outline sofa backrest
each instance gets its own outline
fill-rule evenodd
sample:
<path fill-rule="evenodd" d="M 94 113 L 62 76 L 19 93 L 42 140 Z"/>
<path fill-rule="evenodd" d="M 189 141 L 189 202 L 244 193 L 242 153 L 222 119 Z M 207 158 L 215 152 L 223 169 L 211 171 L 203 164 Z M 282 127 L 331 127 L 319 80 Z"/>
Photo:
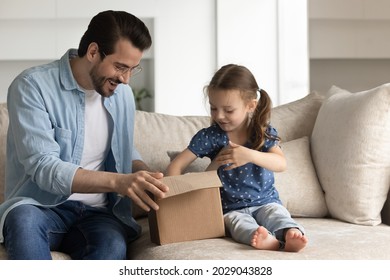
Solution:
<path fill-rule="evenodd" d="M 175 153 L 180 152 L 186 148 L 193 135 L 202 128 L 210 125 L 210 118 L 206 116 L 175 116 L 163 114 L 146 112 L 142 111 L 137 111 L 136 116 L 136 120 L 134 136 L 134 140 L 135 146 L 141 155 L 143 159 L 152 170 L 157 171 L 165 172 L 166 169 L 170 161 L 170 154 L 172 157 Z"/>
<path fill-rule="evenodd" d="M 317 115 L 324 99 L 324 95 L 320 94 L 316 92 L 312 92 L 304 97 L 295 101 L 275 107 L 271 111 L 271 123 L 273 127 L 277 129 L 282 142 L 286 142 L 306 136 L 310 137 L 312 133 L 314 125 L 316 121 Z"/>

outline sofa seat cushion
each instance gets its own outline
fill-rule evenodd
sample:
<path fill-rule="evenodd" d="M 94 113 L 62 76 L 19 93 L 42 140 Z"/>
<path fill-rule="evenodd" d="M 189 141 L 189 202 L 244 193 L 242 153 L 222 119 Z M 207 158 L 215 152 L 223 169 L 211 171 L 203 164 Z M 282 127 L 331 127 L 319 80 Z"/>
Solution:
<path fill-rule="evenodd" d="M 377 225 L 381 223 L 381 212 L 388 194 L 390 182 L 390 146 L 388 142 L 390 138 L 390 84 L 385 84 L 373 89 L 356 93 L 350 93 L 344 90 L 332 88 L 332 94 L 323 104 L 318 114 L 311 138 L 311 148 L 314 163 L 320 183 L 325 192 L 325 198 L 331 216 L 348 222 L 365 225 Z"/>
<path fill-rule="evenodd" d="M 318 260 L 388 260 L 390 255 L 390 246 L 382 246 L 390 242 L 390 226 L 382 224 L 375 227 L 370 227 L 342 222 L 334 219 L 318 218 L 296 218 L 296 221 L 304 227 L 309 240 L 308 244 L 300 253 L 289 253 L 281 251 L 256 250 L 247 245 L 238 243 L 229 238 L 218 238 L 168 244 L 166 245 L 156 245 L 150 241 L 149 231 L 147 218 L 138 220 L 143 228 L 143 233 L 141 237 L 129 245 L 128 254 L 128 259 L 147 260 L 155 259 L 158 260 L 206 260 L 217 259 L 244 260 L 248 259 L 257 260 Z"/>

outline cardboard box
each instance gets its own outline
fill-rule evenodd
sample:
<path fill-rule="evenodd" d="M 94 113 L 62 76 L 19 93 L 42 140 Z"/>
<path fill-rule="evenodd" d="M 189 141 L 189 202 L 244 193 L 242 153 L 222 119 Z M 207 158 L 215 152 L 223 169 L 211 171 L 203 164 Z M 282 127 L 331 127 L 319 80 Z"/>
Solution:
<path fill-rule="evenodd" d="M 159 245 L 194 240 L 221 237 L 225 235 L 223 216 L 220 195 L 220 191 L 221 183 L 215 170 L 207 172 L 189 173 L 183 175 L 164 177 L 163 182 L 171 188 L 164 198 L 155 201 L 159 206 L 159 210 L 149 212 L 149 224 L 151 241 Z"/>

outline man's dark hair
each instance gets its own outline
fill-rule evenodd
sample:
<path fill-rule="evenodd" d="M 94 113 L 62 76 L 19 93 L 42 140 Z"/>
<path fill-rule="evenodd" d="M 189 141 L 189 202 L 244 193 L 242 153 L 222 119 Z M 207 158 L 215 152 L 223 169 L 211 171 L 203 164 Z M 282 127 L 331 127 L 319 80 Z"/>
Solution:
<path fill-rule="evenodd" d="M 101 12 L 92 18 L 87 30 L 81 39 L 78 50 L 79 57 L 83 57 L 86 53 L 89 45 L 93 42 L 97 43 L 99 47 L 99 52 L 103 57 L 103 52 L 107 55 L 114 53 L 114 48 L 119 39 L 127 39 L 137 48 L 142 51 L 143 51 L 151 47 L 152 41 L 149 31 L 145 24 L 137 17 L 129 13 L 122 11 L 115 11 L 109 10 Z"/>

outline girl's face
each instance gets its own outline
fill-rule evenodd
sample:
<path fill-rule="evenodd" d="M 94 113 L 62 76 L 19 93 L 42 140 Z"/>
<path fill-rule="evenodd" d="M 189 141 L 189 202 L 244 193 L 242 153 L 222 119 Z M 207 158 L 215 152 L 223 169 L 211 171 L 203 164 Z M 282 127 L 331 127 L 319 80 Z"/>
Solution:
<path fill-rule="evenodd" d="M 209 96 L 209 100 L 210 106 L 211 116 L 214 122 L 218 124 L 223 130 L 227 132 L 231 132 L 236 131 L 242 128 L 246 128 L 248 116 L 248 112 L 253 112 L 256 106 L 256 100 L 253 100 L 250 102 L 245 103 L 241 95 L 239 90 L 214 90 Z"/>

